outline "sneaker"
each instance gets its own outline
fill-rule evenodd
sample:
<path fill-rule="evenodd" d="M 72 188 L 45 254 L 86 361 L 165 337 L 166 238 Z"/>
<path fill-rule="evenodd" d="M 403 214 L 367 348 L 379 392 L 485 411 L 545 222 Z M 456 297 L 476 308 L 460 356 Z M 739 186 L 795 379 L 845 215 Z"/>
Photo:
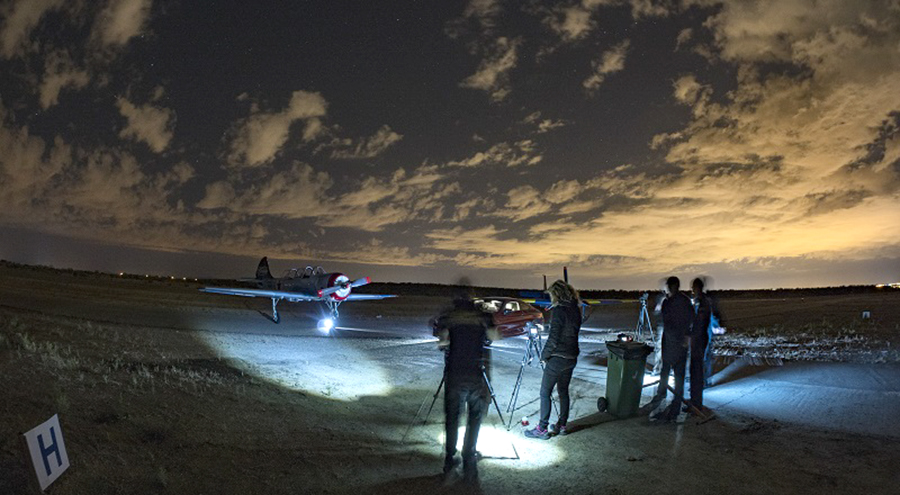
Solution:
<path fill-rule="evenodd" d="M 557 423 L 549 426 L 549 431 L 551 434 L 564 436 L 570 433 L 565 424 L 559 425 L 561 424 Z"/>
<path fill-rule="evenodd" d="M 537 425 L 534 429 L 524 431 L 524 434 L 526 437 L 544 440 L 548 440 L 550 437 L 550 433 L 547 429 Z"/>

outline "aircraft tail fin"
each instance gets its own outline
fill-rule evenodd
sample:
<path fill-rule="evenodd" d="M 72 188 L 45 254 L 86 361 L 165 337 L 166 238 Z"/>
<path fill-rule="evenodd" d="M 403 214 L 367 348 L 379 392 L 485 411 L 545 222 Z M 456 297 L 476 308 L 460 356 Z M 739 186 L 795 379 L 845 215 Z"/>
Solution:
<path fill-rule="evenodd" d="M 268 263 L 267 257 L 263 257 L 259 263 L 256 273 L 256 279 L 271 279 L 273 278 L 270 271 Z"/>

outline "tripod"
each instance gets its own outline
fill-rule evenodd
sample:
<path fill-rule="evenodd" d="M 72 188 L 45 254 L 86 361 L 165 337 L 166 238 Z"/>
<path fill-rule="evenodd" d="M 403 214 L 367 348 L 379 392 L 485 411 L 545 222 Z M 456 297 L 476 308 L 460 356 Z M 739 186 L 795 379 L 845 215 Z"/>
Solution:
<path fill-rule="evenodd" d="M 483 361 L 480 365 L 481 374 L 490 394 L 492 402 L 500 418 L 501 424 L 503 424 L 504 420 L 497 401 L 493 387 L 487 374 Z M 426 424 L 441 391 L 446 381 L 446 369 L 439 384 L 433 396 L 433 399 L 422 422 L 423 427 Z M 419 416 L 425 404 L 424 400 L 423 402 L 403 436 L 402 441 L 405 441 L 406 437 Z"/>
<path fill-rule="evenodd" d="M 543 350 L 543 345 L 542 338 L 538 329 L 532 326 L 529 330 L 528 335 L 528 339 L 522 359 L 516 381 L 511 395 L 510 402 L 507 408 L 507 412 L 510 413 L 510 419 L 506 429 L 510 430 L 513 419 L 513 414 L 515 411 L 520 389 L 523 379 L 523 375 L 525 367 L 531 364 L 536 356 L 540 362 L 540 357 Z M 544 367 L 543 362 L 540 363 L 542 371 Z M 553 401 L 554 409 L 556 409 L 556 402 Z"/>
<path fill-rule="evenodd" d="M 647 341 L 644 334 L 648 337 L 650 341 L 655 342 L 655 337 L 652 325 L 650 320 L 647 303 L 649 295 L 648 293 L 644 293 L 640 298 L 640 308 L 638 320 L 635 330 L 635 336 L 638 341 Z"/>
<path fill-rule="evenodd" d="M 655 356 L 653 370 L 650 372 L 654 375 L 660 375 L 662 364 L 662 352 L 661 343 L 657 341 L 657 337 L 650 320 L 648 308 L 648 302 L 649 294 L 645 292 L 640 298 L 640 306 L 638 322 L 635 329 L 635 335 L 637 340 L 647 342 L 649 336 L 649 341 L 653 343 Z"/>

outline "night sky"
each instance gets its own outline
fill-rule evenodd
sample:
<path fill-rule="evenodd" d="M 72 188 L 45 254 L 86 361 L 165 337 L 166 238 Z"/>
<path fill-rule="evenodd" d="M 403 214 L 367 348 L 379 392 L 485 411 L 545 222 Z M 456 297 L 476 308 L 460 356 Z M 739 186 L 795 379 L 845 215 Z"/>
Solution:
<path fill-rule="evenodd" d="M 272 257 L 274 272 L 311 263 L 382 281 L 451 282 L 463 274 L 479 285 L 532 287 L 567 264 L 578 288 L 648 288 L 665 275 L 711 275 L 719 288 L 794 287 L 900 281 L 900 1 L 672 1 L 636 0 L 529 1 L 278 1 L 20 0 L 0 5 L 0 258 L 65 267 L 197 277 L 252 276 L 259 256 Z"/>

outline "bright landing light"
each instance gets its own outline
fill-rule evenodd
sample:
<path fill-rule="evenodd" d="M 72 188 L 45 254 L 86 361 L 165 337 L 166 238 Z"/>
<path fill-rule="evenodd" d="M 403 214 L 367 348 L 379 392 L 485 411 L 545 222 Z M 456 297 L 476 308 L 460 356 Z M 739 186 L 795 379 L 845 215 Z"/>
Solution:
<path fill-rule="evenodd" d="M 317 327 L 319 331 L 327 334 L 335 327 L 333 319 L 329 318 L 325 318 L 318 321 Z"/>

